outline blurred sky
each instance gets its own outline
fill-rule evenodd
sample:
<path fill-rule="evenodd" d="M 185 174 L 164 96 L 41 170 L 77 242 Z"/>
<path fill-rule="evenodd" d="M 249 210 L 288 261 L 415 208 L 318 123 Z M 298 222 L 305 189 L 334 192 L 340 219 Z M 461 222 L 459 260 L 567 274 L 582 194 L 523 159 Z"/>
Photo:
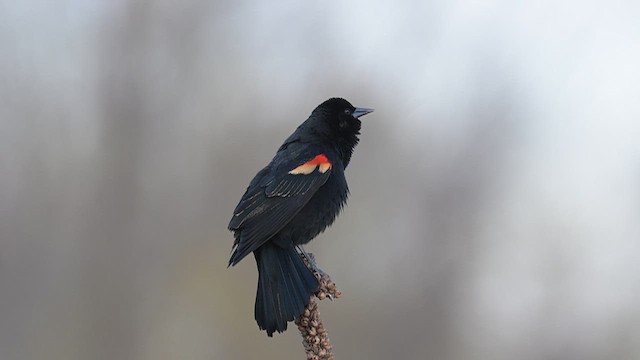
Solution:
<path fill-rule="evenodd" d="M 268 340 L 252 320 L 257 272 L 251 258 L 231 269 L 225 268 L 233 238 L 225 227 L 250 178 L 269 161 L 280 144 L 326 97 L 341 96 L 358 106 L 377 109 L 364 119 L 361 142 L 347 171 L 352 197 L 336 224 L 310 245 L 321 267 L 330 273 L 345 297 L 320 307 L 338 359 L 640 359 L 640 31 L 640 3 L 632 1 L 353 1 L 78 1 L 0 1 L 0 359 L 276 359 L 304 357 L 296 329 Z"/>

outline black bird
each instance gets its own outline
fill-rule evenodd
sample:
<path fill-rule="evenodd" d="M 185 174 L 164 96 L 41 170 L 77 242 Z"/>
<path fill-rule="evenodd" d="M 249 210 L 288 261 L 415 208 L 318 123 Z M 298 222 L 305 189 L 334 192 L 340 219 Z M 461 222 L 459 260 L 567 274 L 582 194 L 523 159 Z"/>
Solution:
<path fill-rule="evenodd" d="M 296 248 L 307 243 L 333 223 L 346 202 L 349 192 L 344 172 L 350 161 L 353 151 L 359 140 L 361 125 L 360 117 L 374 110 L 363 108 L 356 108 L 342 98 L 332 98 L 317 106 L 308 118 L 285 140 L 270 163 L 254 177 L 236 208 L 228 227 L 234 234 L 235 239 L 229 266 L 234 266 L 252 251 L 256 259 L 259 275 L 255 307 L 255 318 L 261 330 L 266 330 L 268 336 L 287 330 L 287 322 L 301 315 L 311 296 L 319 287 L 318 281 L 304 263 Z"/>

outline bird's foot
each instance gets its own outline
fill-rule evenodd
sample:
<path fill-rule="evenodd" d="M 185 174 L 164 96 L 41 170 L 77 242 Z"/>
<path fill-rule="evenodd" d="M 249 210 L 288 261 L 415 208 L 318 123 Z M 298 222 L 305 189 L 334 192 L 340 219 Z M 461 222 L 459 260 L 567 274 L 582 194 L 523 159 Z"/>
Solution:
<path fill-rule="evenodd" d="M 319 288 L 315 295 L 318 299 L 323 300 L 326 298 L 333 300 L 341 297 L 341 292 L 337 290 L 335 283 L 333 282 L 328 274 L 318 267 L 315 261 L 315 258 L 312 253 L 306 252 L 302 246 L 298 245 L 297 248 L 306 265 L 307 265 L 317 279 L 319 283 Z"/>
<path fill-rule="evenodd" d="M 335 283 L 331 279 L 326 273 L 320 277 L 319 281 L 320 285 L 318 290 L 315 295 L 318 299 L 322 300 L 326 298 L 333 300 L 341 297 L 341 292 L 337 290 Z"/>

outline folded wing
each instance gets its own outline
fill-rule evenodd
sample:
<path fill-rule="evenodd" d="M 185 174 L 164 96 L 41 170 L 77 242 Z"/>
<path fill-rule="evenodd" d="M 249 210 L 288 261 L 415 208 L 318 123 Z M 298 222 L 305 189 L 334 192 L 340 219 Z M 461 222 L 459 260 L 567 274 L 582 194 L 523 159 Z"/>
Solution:
<path fill-rule="evenodd" d="M 277 158 L 267 167 L 259 172 L 252 181 L 237 207 L 229 224 L 229 229 L 234 231 L 235 238 L 232 256 L 229 262 L 230 267 L 235 265 L 247 255 L 265 243 L 292 220 L 330 176 L 332 165 L 324 154 L 304 154 L 295 160 L 277 162 Z"/>

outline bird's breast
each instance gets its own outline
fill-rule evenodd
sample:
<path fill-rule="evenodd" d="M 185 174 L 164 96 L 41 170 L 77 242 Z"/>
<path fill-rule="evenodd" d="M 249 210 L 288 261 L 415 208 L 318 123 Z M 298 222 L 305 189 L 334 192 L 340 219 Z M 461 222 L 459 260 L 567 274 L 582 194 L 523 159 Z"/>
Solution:
<path fill-rule="evenodd" d="M 348 189 L 345 177 L 343 171 L 337 171 L 334 170 L 325 184 L 317 191 L 303 208 L 279 234 L 281 239 L 287 239 L 295 244 L 304 244 L 310 241 L 334 222 L 346 202 L 348 195 Z"/>

